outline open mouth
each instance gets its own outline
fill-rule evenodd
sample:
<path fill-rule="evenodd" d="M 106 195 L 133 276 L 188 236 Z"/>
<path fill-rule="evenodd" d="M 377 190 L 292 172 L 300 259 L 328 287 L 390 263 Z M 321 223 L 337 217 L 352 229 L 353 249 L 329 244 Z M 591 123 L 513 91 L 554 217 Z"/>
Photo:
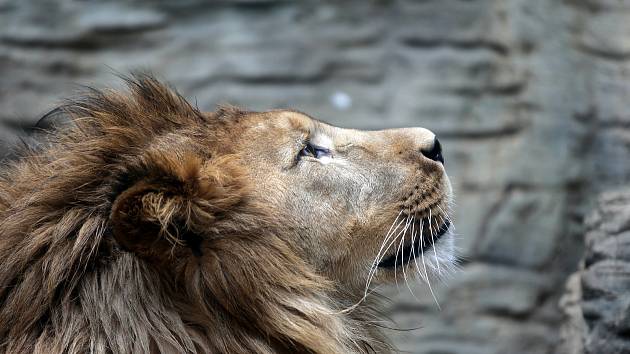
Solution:
<path fill-rule="evenodd" d="M 398 250 L 383 260 L 378 265 L 378 267 L 385 268 L 401 267 L 404 266 L 414 259 L 430 249 L 437 241 L 449 231 L 450 225 L 450 221 L 446 220 L 435 233 L 428 232 L 424 232 L 420 235 L 416 235 L 414 242 L 403 246 L 401 250 Z"/>

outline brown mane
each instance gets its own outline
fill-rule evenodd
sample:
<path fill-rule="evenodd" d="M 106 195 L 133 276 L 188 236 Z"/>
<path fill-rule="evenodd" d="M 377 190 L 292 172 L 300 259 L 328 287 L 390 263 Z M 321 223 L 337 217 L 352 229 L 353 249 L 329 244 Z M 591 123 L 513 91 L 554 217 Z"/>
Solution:
<path fill-rule="evenodd" d="M 315 273 L 277 234 L 276 221 L 246 196 L 249 186 L 231 157 L 229 145 L 222 134 L 241 114 L 237 108 L 224 108 L 213 114 L 204 114 L 151 77 L 140 75 L 128 81 L 129 93 L 93 90 L 84 97 L 61 107 L 74 124 L 49 137 L 44 147 L 29 151 L 5 168 L 0 183 L 0 353 L 88 353 L 174 353 L 197 352 L 222 353 L 273 353 L 282 352 L 339 353 L 388 352 L 365 306 L 348 313 L 342 311 L 355 299 L 344 299 L 334 284 Z M 213 240 L 211 250 L 195 249 L 197 230 Z M 148 221 L 135 233 L 125 217 L 139 213 Z M 144 241 L 149 230 L 161 238 L 145 247 L 128 240 Z M 200 258 L 214 270 L 200 272 Z M 135 247 L 143 258 L 126 251 Z M 179 233 L 178 224 L 191 233 Z M 141 199 L 134 192 L 148 191 Z M 196 137 L 204 135 L 204 147 Z"/>

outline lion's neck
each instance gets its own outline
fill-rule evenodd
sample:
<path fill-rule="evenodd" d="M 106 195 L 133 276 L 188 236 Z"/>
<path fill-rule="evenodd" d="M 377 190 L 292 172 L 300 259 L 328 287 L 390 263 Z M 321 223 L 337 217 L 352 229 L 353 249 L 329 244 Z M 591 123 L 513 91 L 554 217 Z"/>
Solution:
<path fill-rule="evenodd" d="M 385 353 L 389 351 L 377 329 L 370 325 L 370 315 L 361 307 L 348 312 L 341 311 L 344 305 L 333 294 L 319 289 L 312 291 L 308 289 L 272 288 L 265 289 L 265 294 L 257 294 L 255 302 L 251 298 L 244 301 L 236 295 L 228 300 L 220 298 L 226 294 L 217 294 L 214 298 L 207 295 L 209 289 L 199 289 L 199 298 L 189 293 L 195 289 L 179 289 L 163 282 L 164 275 L 155 274 L 146 263 L 129 254 L 123 254 L 106 266 L 86 274 L 74 295 L 65 297 L 53 306 L 39 324 L 30 328 L 32 333 L 26 335 L 13 350 L 78 353 L 83 352 L 155 353 L 196 352 L 203 353 L 292 353 L 296 352 L 329 353 L 363 353 L 372 352 Z"/>
<path fill-rule="evenodd" d="M 228 294 L 229 300 L 221 298 L 224 294 L 218 294 L 213 298 L 202 298 L 173 296 L 174 302 L 169 306 L 155 307 L 168 302 L 161 298 L 165 289 L 159 289 L 151 279 L 138 279 L 137 288 L 132 290 L 128 284 L 119 284 L 127 290 L 117 294 L 108 294 L 113 304 L 126 302 L 127 311 L 108 311 L 104 306 L 99 318 L 108 318 L 109 323 L 127 323 L 130 328 L 112 327 L 123 332 L 117 335 L 127 336 L 129 331 L 135 331 L 134 337 L 147 339 L 140 342 L 119 344 L 137 346 L 146 341 L 154 352 L 182 352 L 191 351 L 215 353 L 288 353 L 303 352 L 339 354 L 364 353 L 372 352 L 387 353 L 390 349 L 376 327 L 372 326 L 373 318 L 367 307 L 360 306 L 350 311 L 343 311 L 344 306 L 333 293 L 319 290 L 315 291 L 277 288 L 264 289 L 266 294 L 256 294 L 256 300 L 235 294 Z M 145 267 L 142 263 L 129 259 L 122 262 L 122 269 L 131 273 L 118 279 L 132 279 L 132 273 L 149 274 L 145 269 L 133 269 Z M 111 333 L 101 333 L 96 339 L 102 341 L 117 334 Z M 119 351 L 141 352 L 140 348 L 124 348 Z M 96 283 L 92 289 L 98 289 Z M 209 294 L 208 290 L 200 293 Z"/>

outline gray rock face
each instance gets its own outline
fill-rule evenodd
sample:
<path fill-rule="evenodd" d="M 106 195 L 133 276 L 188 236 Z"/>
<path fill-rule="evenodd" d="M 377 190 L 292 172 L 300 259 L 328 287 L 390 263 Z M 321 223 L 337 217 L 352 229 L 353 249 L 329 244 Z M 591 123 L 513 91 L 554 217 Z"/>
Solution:
<path fill-rule="evenodd" d="M 600 353 L 628 353 L 630 349 L 630 209 L 630 191 L 604 194 L 600 200 L 597 211 L 587 221 L 588 232 L 586 238 L 587 249 L 584 261 L 584 269 L 581 273 L 582 287 L 582 310 L 588 331 L 585 337 L 585 353 L 591 354 Z"/>
<path fill-rule="evenodd" d="M 561 306 L 568 318 L 562 329 L 562 353 L 595 354 L 603 353 L 618 354 L 630 352 L 630 298 L 629 294 L 630 284 L 630 189 L 604 193 L 599 199 L 595 212 L 587 219 L 586 250 L 581 269 L 572 276 L 567 284 L 567 290 L 561 302 Z"/>
<path fill-rule="evenodd" d="M 415 297 L 402 286 L 385 291 L 393 300 L 388 310 L 399 328 L 423 328 L 415 331 L 392 331 L 397 346 L 412 353 L 484 354 L 491 353 L 557 353 L 564 317 L 558 304 L 567 276 L 576 270 L 584 246 L 582 217 L 598 192 L 626 183 L 630 178 L 630 88 L 630 4 L 616 0 L 425 0 L 345 1 L 341 2 L 225 1 L 46 1 L 3 0 L 0 6 L 0 149 L 6 153 L 10 145 L 54 105 L 77 90 L 77 85 L 120 86 L 113 73 L 148 68 L 167 80 L 203 109 L 211 110 L 219 103 L 231 103 L 253 109 L 293 107 L 335 124 L 366 129 L 405 126 L 423 126 L 435 131 L 443 142 L 447 166 L 456 194 L 455 220 L 463 262 L 462 271 L 441 283 L 431 284 L 442 309 L 438 310 L 426 284 L 411 284 Z M 627 241 L 622 231 L 600 231 L 615 237 L 593 243 L 599 228 L 590 222 L 584 296 L 595 310 L 583 308 L 591 330 L 585 348 L 594 354 L 598 339 L 620 344 L 629 323 L 618 315 L 624 310 L 621 293 L 630 286 L 622 275 L 625 265 L 610 258 L 614 250 L 620 260 L 625 254 L 620 243 Z M 606 227 L 624 229 L 622 219 L 603 223 Z"/>

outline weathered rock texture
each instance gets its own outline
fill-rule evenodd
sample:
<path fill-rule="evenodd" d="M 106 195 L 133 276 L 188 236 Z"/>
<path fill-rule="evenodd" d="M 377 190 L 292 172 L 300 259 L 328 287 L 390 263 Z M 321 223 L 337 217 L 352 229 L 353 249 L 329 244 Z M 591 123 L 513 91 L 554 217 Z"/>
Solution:
<path fill-rule="evenodd" d="M 630 352 L 630 190 L 608 192 L 600 196 L 596 211 L 587 220 L 586 251 L 580 270 L 572 276 L 567 284 L 567 293 L 561 301 L 561 305 L 568 319 L 562 329 L 563 346 L 561 352 L 574 354 L 621 354 Z"/>
<path fill-rule="evenodd" d="M 586 238 L 586 253 L 584 261 L 584 269 L 581 274 L 582 310 L 588 332 L 585 337 L 585 353 L 591 354 L 602 353 L 616 354 L 629 353 L 630 347 L 630 190 L 622 193 L 608 193 L 601 198 L 597 212 L 589 218 L 587 223 L 588 231 Z"/>
<path fill-rule="evenodd" d="M 620 0 L 469 0 L 292 2 L 274 1 L 145 1 L 44 1 L 0 0 L 0 122 L 0 140 L 5 148 L 61 98 L 70 95 L 81 84 L 100 86 L 119 85 L 112 72 L 127 73 L 131 69 L 150 68 L 209 111 L 218 103 L 228 102 L 256 109 L 292 106 L 335 124 L 364 128 L 374 128 L 418 125 L 433 129 L 441 138 L 457 198 L 456 221 L 464 263 L 461 272 L 443 284 L 433 284 L 442 309 L 438 310 L 425 286 L 416 286 L 416 300 L 403 285 L 388 309 L 399 327 L 423 329 L 392 333 L 399 347 L 412 353 L 511 354 L 556 353 L 563 314 L 557 304 L 567 276 L 576 269 L 584 247 L 582 217 L 594 193 L 630 180 L 630 111 L 624 108 L 630 100 L 630 4 Z"/>

